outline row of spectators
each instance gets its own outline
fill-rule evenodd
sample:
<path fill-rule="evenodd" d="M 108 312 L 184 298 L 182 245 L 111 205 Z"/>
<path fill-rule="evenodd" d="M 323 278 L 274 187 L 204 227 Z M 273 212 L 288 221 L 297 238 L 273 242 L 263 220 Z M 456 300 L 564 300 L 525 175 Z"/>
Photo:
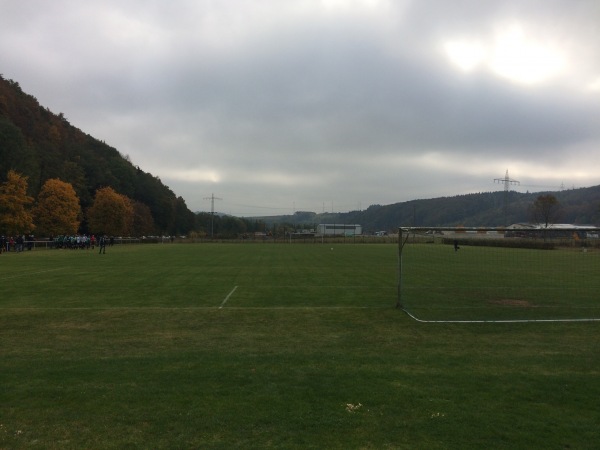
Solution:
<path fill-rule="evenodd" d="M 78 235 L 69 235 L 71 236 L 63 235 L 59 236 L 53 239 L 53 244 L 55 248 L 78 249 L 94 249 L 97 244 L 99 240 L 93 235 L 89 236 L 84 234 L 82 235 L 76 234 Z M 114 236 L 107 239 L 106 245 L 113 246 L 114 244 Z"/>
<path fill-rule="evenodd" d="M 55 238 L 51 239 L 53 248 L 66 249 L 94 249 L 96 245 L 100 244 L 100 240 L 93 235 L 62 235 Z M 26 235 L 11 236 L 7 237 L 2 235 L 0 238 L 0 254 L 4 252 L 21 252 L 25 250 L 32 250 L 35 240 L 34 235 Z M 102 236 L 104 246 L 113 246 L 115 241 L 113 237 L 109 237 Z"/>
<path fill-rule="evenodd" d="M 20 252 L 24 251 L 25 247 L 31 251 L 33 243 L 34 237 L 33 235 L 24 236 L 26 235 L 11 236 L 7 237 L 2 235 L 0 238 L 0 254 L 3 252 L 8 252 L 12 251 L 16 252 Z"/>

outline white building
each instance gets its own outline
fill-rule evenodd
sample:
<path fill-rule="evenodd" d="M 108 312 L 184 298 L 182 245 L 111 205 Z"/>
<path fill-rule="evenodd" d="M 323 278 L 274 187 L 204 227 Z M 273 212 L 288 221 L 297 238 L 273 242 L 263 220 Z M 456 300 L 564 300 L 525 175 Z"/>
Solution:
<path fill-rule="evenodd" d="M 598 238 L 599 227 L 588 225 L 558 224 L 549 224 L 547 228 L 543 224 L 527 223 L 518 223 L 506 227 L 505 236 L 508 237 L 535 237 L 543 234 L 547 237 L 574 237 L 575 235 L 579 238 Z"/>
<path fill-rule="evenodd" d="M 338 235 L 344 235 L 348 236 L 361 235 L 362 233 L 362 226 L 358 224 L 317 224 L 316 234 L 321 235 L 331 236 Z"/>

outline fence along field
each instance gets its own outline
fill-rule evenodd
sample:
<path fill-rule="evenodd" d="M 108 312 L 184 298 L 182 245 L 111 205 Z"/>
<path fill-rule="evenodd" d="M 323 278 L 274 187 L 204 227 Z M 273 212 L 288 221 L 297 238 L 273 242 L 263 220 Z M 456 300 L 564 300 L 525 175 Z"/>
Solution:
<path fill-rule="evenodd" d="M 405 244 L 402 248 L 402 268 L 400 304 L 412 316 L 423 321 L 459 321 L 600 320 L 600 304 L 598 300 L 600 261 L 597 234 L 592 233 L 593 239 L 575 230 L 561 231 L 560 235 L 523 237 L 517 238 L 466 234 L 447 229 L 443 234 L 424 234 L 424 230 L 415 230 L 415 235 L 405 234 Z"/>

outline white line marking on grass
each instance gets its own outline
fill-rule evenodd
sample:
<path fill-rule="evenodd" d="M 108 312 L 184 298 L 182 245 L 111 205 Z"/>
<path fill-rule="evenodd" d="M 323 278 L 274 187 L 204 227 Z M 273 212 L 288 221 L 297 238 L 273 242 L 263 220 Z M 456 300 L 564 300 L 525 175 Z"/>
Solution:
<path fill-rule="evenodd" d="M 205 311 L 214 310 L 214 306 L 165 307 L 157 306 L 132 306 L 86 307 L 4 307 L 0 306 L 0 311 L 97 311 L 171 311 Z M 230 310 L 242 310 L 246 311 L 259 310 L 354 310 L 379 309 L 393 309 L 393 306 L 387 305 L 385 306 L 235 306 L 227 308 Z"/>
<path fill-rule="evenodd" d="M 562 319 L 509 319 L 487 320 L 426 320 L 418 318 L 405 309 L 402 309 L 409 317 L 418 322 L 423 323 L 436 323 L 459 324 L 470 324 L 493 323 L 547 323 L 570 322 L 600 322 L 600 318 L 584 318 Z"/>
<path fill-rule="evenodd" d="M 235 286 L 225 298 L 219 307 L 219 309 L 222 309 L 231 296 L 236 290 L 238 286 Z"/>

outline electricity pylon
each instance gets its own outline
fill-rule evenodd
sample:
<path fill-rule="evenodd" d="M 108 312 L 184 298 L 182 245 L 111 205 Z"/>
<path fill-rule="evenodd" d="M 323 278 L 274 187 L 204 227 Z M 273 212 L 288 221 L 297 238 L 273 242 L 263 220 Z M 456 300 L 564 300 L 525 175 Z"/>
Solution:
<path fill-rule="evenodd" d="M 519 181 L 511 179 L 510 180 L 508 170 L 507 168 L 506 173 L 504 178 L 495 178 L 494 181 L 496 183 L 504 183 L 504 218 L 505 226 L 508 225 L 507 220 L 508 212 L 509 190 L 511 185 L 519 185 L 520 183 Z"/>
<path fill-rule="evenodd" d="M 211 197 L 206 197 L 203 199 L 207 200 L 211 200 L 211 239 L 215 238 L 214 237 L 214 201 L 217 200 L 222 200 L 222 198 L 215 197 L 213 192 L 213 194 L 211 194 Z"/>

